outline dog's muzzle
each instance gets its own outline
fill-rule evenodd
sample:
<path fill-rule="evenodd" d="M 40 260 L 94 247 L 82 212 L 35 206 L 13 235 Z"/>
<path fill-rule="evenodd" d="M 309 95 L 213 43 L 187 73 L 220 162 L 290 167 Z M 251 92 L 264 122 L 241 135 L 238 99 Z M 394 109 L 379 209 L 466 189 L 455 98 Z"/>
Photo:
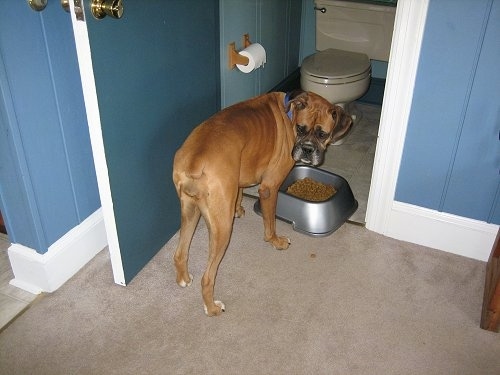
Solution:
<path fill-rule="evenodd" d="M 292 156 L 295 161 L 299 161 L 305 164 L 311 164 L 312 166 L 316 166 L 322 163 L 323 159 L 323 152 L 315 145 L 309 141 L 308 142 L 300 143 L 295 144 L 292 152 Z"/>

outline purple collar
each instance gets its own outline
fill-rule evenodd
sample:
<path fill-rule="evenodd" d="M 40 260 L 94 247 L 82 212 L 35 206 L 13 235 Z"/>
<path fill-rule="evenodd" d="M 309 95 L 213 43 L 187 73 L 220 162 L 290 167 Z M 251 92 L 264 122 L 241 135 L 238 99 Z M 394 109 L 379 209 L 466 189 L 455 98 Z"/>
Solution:
<path fill-rule="evenodd" d="M 286 108 L 290 100 L 289 95 L 290 97 L 290 92 L 287 92 L 284 99 L 284 104 L 285 108 Z M 292 120 L 293 114 L 291 109 L 287 112 L 287 116 L 288 116 L 290 120 Z"/>

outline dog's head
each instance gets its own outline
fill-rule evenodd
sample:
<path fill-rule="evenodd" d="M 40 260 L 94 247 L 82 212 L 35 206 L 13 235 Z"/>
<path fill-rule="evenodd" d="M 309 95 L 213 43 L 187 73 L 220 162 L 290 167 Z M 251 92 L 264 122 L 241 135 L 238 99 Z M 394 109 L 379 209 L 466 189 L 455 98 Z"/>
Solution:
<path fill-rule="evenodd" d="M 352 124 L 352 119 L 341 107 L 330 103 L 322 97 L 314 93 L 297 90 L 288 95 L 288 101 L 285 110 L 287 112 L 292 111 L 292 124 L 294 128 L 295 136 L 295 144 L 292 151 L 292 156 L 295 161 L 299 161 L 316 166 L 322 163 L 326 147 L 340 138 L 347 132 Z"/>

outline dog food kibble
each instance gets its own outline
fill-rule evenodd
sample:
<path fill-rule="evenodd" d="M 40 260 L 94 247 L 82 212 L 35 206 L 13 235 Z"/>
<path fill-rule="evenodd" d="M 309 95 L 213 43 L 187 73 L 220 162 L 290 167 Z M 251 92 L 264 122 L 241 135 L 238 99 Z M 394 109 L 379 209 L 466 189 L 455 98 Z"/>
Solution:
<path fill-rule="evenodd" d="M 317 202 L 324 201 L 332 197 L 336 192 L 335 188 L 331 185 L 324 184 L 307 177 L 296 181 L 287 188 L 287 193 L 294 196 L 305 200 Z"/>

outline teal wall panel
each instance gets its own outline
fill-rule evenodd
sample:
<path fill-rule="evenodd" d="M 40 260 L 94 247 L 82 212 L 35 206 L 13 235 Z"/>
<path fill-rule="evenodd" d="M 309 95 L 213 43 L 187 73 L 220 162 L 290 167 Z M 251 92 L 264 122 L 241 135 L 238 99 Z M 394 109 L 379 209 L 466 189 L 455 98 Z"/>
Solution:
<path fill-rule="evenodd" d="M 302 0 L 220 0 L 220 24 L 221 94 L 221 106 L 226 107 L 235 103 L 270 90 L 291 73 L 299 66 Z M 249 73 L 242 73 L 237 69 L 229 70 L 227 49 L 228 43 L 235 42 L 238 51 L 243 48 L 242 41 L 243 35 L 248 33 L 252 42 L 259 43 L 265 48 L 267 56 L 267 62 L 264 67 Z"/>
<path fill-rule="evenodd" d="M 272 89 L 278 83 L 285 78 L 295 69 L 299 66 L 300 34 L 300 27 L 301 5 L 300 1 L 285 1 L 263 1 L 260 10 L 260 36 L 261 44 L 265 47 L 268 52 L 268 62 L 264 68 L 260 70 L 260 92 L 266 92 Z"/>
<path fill-rule="evenodd" d="M 223 108 L 235 103 L 256 95 L 260 91 L 259 70 L 246 74 L 242 73 L 236 69 L 229 70 L 228 65 L 228 52 L 227 48 L 230 43 L 235 42 L 237 51 L 243 49 L 243 34 L 249 34 L 251 41 L 259 43 L 262 41 L 258 38 L 258 32 L 259 2 L 256 0 L 220 0 L 220 45 L 221 107 Z"/>
<path fill-rule="evenodd" d="M 314 2 L 314 0 L 302 0 L 301 30 L 300 41 L 300 49 L 299 64 L 300 66 L 304 58 L 316 52 L 315 46 L 316 42 L 316 12 Z"/>

